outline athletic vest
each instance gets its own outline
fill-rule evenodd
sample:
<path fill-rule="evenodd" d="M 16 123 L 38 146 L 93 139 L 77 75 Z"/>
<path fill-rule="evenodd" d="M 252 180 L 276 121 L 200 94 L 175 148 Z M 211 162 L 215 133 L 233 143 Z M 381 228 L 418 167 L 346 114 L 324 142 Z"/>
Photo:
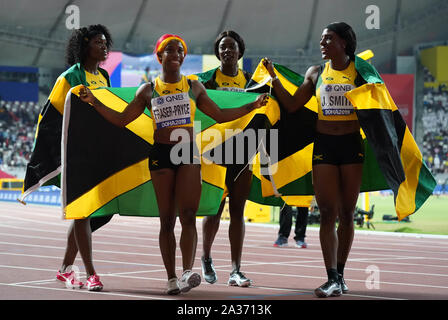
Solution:
<path fill-rule="evenodd" d="M 318 103 L 318 119 L 321 120 L 334 121 L 357 120 L 357 116 L 351 103 L 344 95 L 346 92 L 350 91 L 356 87 L 355 82 L 357 75 L 354 62 L 352 60 L 345 70 L 340 71 L 332 69 L 329 62 L 326 63 L 316 85 L 316 96 Z"/>
<path fill-rule="evenodd" d="M 216 71 L 215 83 L 216 81 L 217 86 L 216 90 L 230 91 L 239 92 L 243 92 L 247 82 L 246 78 L 242 70 L 238 69 L 238 73 L 235 77 L 228 76 L 222 73 L 219 68 Z"/>
<path fill-rule="evenodd" d="M 168 83 L 164 82 L 158 77 L 155 79 L 153 89 L 151 104 L 151 115 L 153 120 L 154 128 L 159 129 L 169 127 L 193 127 L 194 117 L 196 109 L 196 100 L 193 94 L 189 80 L 183 75 L 181 79 L 178 83 Z"/>
<path fill-rule="evenodd" d="M 104 77 L 102 73 L 100 72 L 96 75 L 84 70 L 85 72 L 86 78 L 86 82 L 87 82 L 89 87 L 92 88 L 103 87 L 107 87 L 108 85 L 108 80 Z"/>

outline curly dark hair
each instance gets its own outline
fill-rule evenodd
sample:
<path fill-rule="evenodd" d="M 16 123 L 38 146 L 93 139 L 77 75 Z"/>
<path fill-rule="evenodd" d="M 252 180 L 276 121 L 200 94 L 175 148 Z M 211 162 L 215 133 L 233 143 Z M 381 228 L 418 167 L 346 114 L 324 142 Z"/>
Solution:
<path fill-rule="evenodd" d="M 214 51 L 216 56 L 220 61 L 219 54 L 219 44 L 221 40 L 225 37 L 230 37 L 234 39 L 237 42 L 240 54 L 238 58 L 239 60 L 244 54 L 245 49 L 245 45 L 244 41 L 239 34 L 234 31 L 230 30 L 226 30 L 226 31 L 221 32 L 216 39 L 214 43 Z"/>
<path fill-rule="evenodd" d="M 91 25 L 87 27 L 83 27 L 79 29 L 74 30 L 67 44 L 66 51 L 66 63 L 71 66 L 77 63 L 83 63 L 86 57 L 87 53 L 88 44 L 90 40 L 94 37 L 99 34 L 105 35 L 107 48 L 108 52 L 111 48 L 113 43 L 110 33 L 104 25 L 98 24 L 96 25 Z"/>

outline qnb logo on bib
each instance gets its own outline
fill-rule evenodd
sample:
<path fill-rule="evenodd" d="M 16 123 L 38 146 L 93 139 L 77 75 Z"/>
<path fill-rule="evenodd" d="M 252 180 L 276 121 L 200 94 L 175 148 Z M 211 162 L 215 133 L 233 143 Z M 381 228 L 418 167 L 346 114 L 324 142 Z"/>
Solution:
<path fill-rule="evenodd" d="M 242 88 L 234 87 L 219 87 L 216 89 L 222 91 L 239 92 L 244 92 L 246 91 Z"/>
<path fill-rule="evenodd" d="M 338 115 L 351 115 L 354 111 L 353 106 L 349 100 L 344 96 L 345 93 L 355 88 L 352 84 L 322 84 L 320 90 L 320 101 L 323 115 L 327 116 Z"/>
<path fill-rule="evenodd" d="M 191 118 L 190 101 L 189 96 L 187 92 L 183 92 L 181 93 L 173 94 L 157 97 L 151 100 L 153 114 L 157 129 L 188 124 L 191 123 Z"/>

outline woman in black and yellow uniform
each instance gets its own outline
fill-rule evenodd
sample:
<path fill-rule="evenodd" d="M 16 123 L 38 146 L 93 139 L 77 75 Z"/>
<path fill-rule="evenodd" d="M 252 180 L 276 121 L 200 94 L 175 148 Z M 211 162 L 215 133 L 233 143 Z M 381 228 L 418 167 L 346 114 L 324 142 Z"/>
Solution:
<path fill-rule="evenodd" d="M 65 99 L 68 92 L 72 87 L 82 84 L 91 87 L 105 87 L 110 86 L 109 77 L 107 71 L 99 67 L 100 63 L 106 60 L 108 52 L 112 46 L 112 38 L 107 28 L 102 25 L 92 25 L 75 30 L 72 34 L 68 42 L 66 50 L 66 62 L 71 67 L 59 76 L 41 113 L 43 116 L 51 108 L 56 109 L 59 113 L 63 113 Z M 57 273 L 56 278 L 65 283 L 67 287 L 76 288 L 81 288 L 84 284 L 77 279 L 74 270 L 70 270 L 79 249 L 87 274 L 87 280 L 85 285 L 89 291 L 100 291 L 104 287 L 94 269 L 92 258 L 92 250 L 91 233 L 109 222 L 113 215 L 110 216 L 75 220 L 71 225 L 68 232 L 66 249 L 61 267 Z M 36 147 L 32 152 L 49 152 Z M 32 169 L 35 165 L 30 162 L 27 169 Z M 55 140 L 55 144 L 59 143 L 56 147 L 60 149 L 60 142 Z M 50 127 L 44 128 L 47 135 Z M 36 142 L 36 146 L 42 147 L 40 143 Z M 51 134 L 57 137 L 57 131 Z M 49 148 L 47 141 L 44 147 Z M 38 134 L 36 139 L 41 139 Z M 43 168 L 46 164 L 40 164 Z M 33 171 L 29 170 L 31 175 Z"/>
<path fill-rule="evenodd" d="M 167 294 L 177 294 L 181 292 L 186 292 L 200 284 L 201 279 L 199 274 L 192 272 L 197 244 L 196 217 L 201 191 L 201 172 L 199 160 L 194 158 L 196 149 L 193 124 L 196 107 L 219 123 L 234 120 L 266 104 L 267 95 L 260 95 L 254 102 L 238 108 L 221 110 L 208 96 L 204 87 L 200 82 L 187 80 L 179 71 L 187 51 L 187 47 L 183 39 L 176 35 L 167 34 L 162 36 L 156 44 L 155 52 L 159 61 L 162 65 L 163 74 L 152 83 L 144 84 L 138 89 L 132 102 L 120 113 L 106 107 L 94 97 L 88 88 L 83 88 L 80 92 L 80 97 L 84 101 L 92 104 L 97 111 L 113 124 L 123 127 L 141 115 L 146 107 L 150 108 L 154 125 L 154 145 L 149 156 L 151 175 L 159 209 L 161 226 L 159 236 L 159 243 L 168 278 Z M 177 207 L 182 228 L 180 242 L 184 271 L 179 282 L 175 270 L 175 258 L 176 242 L 174 232 Z M 182 158 L 179 164 L 169 155 L 172 148 L 178 148 L 185 142 L 185 150 L 193 151 L 187 159 Z"/>
<path fill-rule="evenodd" d="M 231 251 L 232 270 L 228 282 L 229 285 L 248 287 L 252 281 L 246 277 L 240 270 L 242 251 L 245 233 L 244 208 L 249 195 L 252 178 L 252 172 L 248 166 L 236 164 L 228 164 L 226 174 L 226 186 L 229 199 L 229 211 L 230 215 L 229 236 Z M 252 75 L 238 68 L 238 61 L 244 55 L 245 47 L 243 39 L 235 32 L 230 30 L 221 32 L 216 39 L 214 45 L 214 51 L 216 56 L 222 64 L 217 68 L 208 72 L 213 74 L 210 79 L 204 83 L 205 88 L 210 89 L 243 92 L 251 76 Z M 207 282 L 212 284 L 217 281 L 217 274 L 214 267 L 210 253 L 213 242 L 220 225 L 220 221 L 224 206 L 226 202 L 224 197 L 217 214 L 204 217 L 202 226 L 203 236 L 203 256 L 201 257 L 202 271 L 204 278 Z"/>
<path fill-rule="evenodd" d="M 360 135 L 360 126 L 354 109 L 350 102 L 345 98 L 344 93 L 362 84 L 357 82 L 363 81 L 358 75 L 354 65 L 356 44 L 356 37 L 351 27 L 343 22 L 337 22 L 329 25 L 324 29 L 321 37 L 320 46 L 323 59 L 330 60 L 323 66 L 313 66 L 308 69 L 303 83 L 292 97 L 286 90 L 276 76 L 271 61 L 267 58 L 264 63 L 272 78 L 273 87 L 278 98 L 288 111 L 293 112 L 307 103 L 314 94 L 319 102 L 318 118 L 316 126 L 316 135 L 314 143 L 312 172 L 314 189 L 321 216 L 320 231 L 320 241 L 328 277 L 328 281 L 314 291 L 316 296 L 320 297 L 337 296 L 348 291 L 343 276 L 344 267 L 350 251 L 354 234 L 353 216 L 361 184 L 364 155 L 364 149 L 362 139 Z M 337 232 L 335 226 L 337 217 L 339 219 Z"/>

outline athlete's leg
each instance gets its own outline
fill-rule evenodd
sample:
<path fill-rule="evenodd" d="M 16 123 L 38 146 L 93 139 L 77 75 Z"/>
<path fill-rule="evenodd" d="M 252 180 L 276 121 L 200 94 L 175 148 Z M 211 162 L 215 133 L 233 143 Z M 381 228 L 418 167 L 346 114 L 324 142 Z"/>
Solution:
<path fill-rule="evenodd" d="M 84 219 L 78 219 L 74 221 L 74 232 L 76 241 L 76 245 L 79 251 L 83 261 L 86 271 L 88 278 L 96 273 L 93 265 L 92 256 L 92 244 L 91 235 L 90 218 L 86 218 Z"/>
<path fill-rule="evenodd" d="M 319 231 L 321 247 L 326 269 L 336 269 L 336 263 L 338 243 L 338 238 L 335 227 L 336 220 L 340 209 L 340 172 L 338 166 L 326 164 L 320 164 L 318 165 L 314 165 L 312 170 L 313 178 L 313 182 L 316 199 L 320 213 L 320 231 Z"/>
<path fill-rule="evenodd" d="M 78 248 L 76 242 L 75 234 L 74 229 L 74 220 L 70 225 L 67 235 L 67 241 L 66 248 L 62 264 L 60 270 L 62 273 L 66 272 L 66 269 L 74 263 L 76 256 L 78 252 Z"/>
<path fill-rule="evenodd" d="M 226 202 L 225 198 L 221 203 L 221 204 L 216 215 L 207 216 L 203 218 L 202 226 L 203 250 L 203 256 L 205 259 L 209 259 L 212 246 L 216 235 L 219 229 L 221 216 Z"/>
<path fill-rule="evenodd" d="M 151 175 L 159 210 L 160 221 L 159 244 L 162 257 L 167 273 L 168 279 L 176 278 L 175 265 L 175 260 L 176 242 L 174 230 L 176 220 L 175 209 L 175 199 L 174 195 L 175 187 L 175 170 L 166 168 L 158 170 L 152 170 Z"/>
<path fill-rule="evenodd" d="M 229 212 L 230 216 L 229 237 L 231 248 L 232 271 L 239 271 L 241 263 L 242 250 L 245 234 L 244 210 L 246 201 L 248 198 L 250 191 L 252 179 L 252 172 L 247 166 L 238 176 L 235 181 L 232 180 L 236 178 L 232 175 L 229 177 L 232 181 L 225 182 L 229 188 Z"/>
<path fill-rule="evenodd" d="M 189 164 L 187 165 L 183 165 L 178 168 L 176 176 L 176 183 L 175 190 L 176 200 L 179 210 L 179 216 L 182 227 L 180 242 L 180 246 L 182 253 L 184 271 L 193 269 L 197 243 L 196 214 L 198 209 L 201 193 L 202 182 L 201 181 L 201 166 L 196 164 Z"/>
<path fill-rule="evenodd" d="M 69 228 L 67 236 L 67 240 L 66 249 L 63 260 L 60 270 L 61 272 L 65 272 L 68 267 L 73 265 L 78 252 L 78 248 L 76 242 L 75 232 L 74 227 L 74 222 L 72 222 Z M 90 222 L 91 232 L 93 232 L 100 228 L 107 223 L 112 219 L 112 215 L 108 216 L 92 218 L 91 217 Z"/>
<path fill-rule="evenodd" d="M 342 205 L 339 214 L 339 222 L 337 232 L 339 242 L 337 256 L 337 261 L 338 265 L 345 265 L 352 245 L 354 234 L 354 212 L 360 190 L 362 175 L 362 164 L 349 164 L 340 166 L 341 180 L 341 195 Z"/>

